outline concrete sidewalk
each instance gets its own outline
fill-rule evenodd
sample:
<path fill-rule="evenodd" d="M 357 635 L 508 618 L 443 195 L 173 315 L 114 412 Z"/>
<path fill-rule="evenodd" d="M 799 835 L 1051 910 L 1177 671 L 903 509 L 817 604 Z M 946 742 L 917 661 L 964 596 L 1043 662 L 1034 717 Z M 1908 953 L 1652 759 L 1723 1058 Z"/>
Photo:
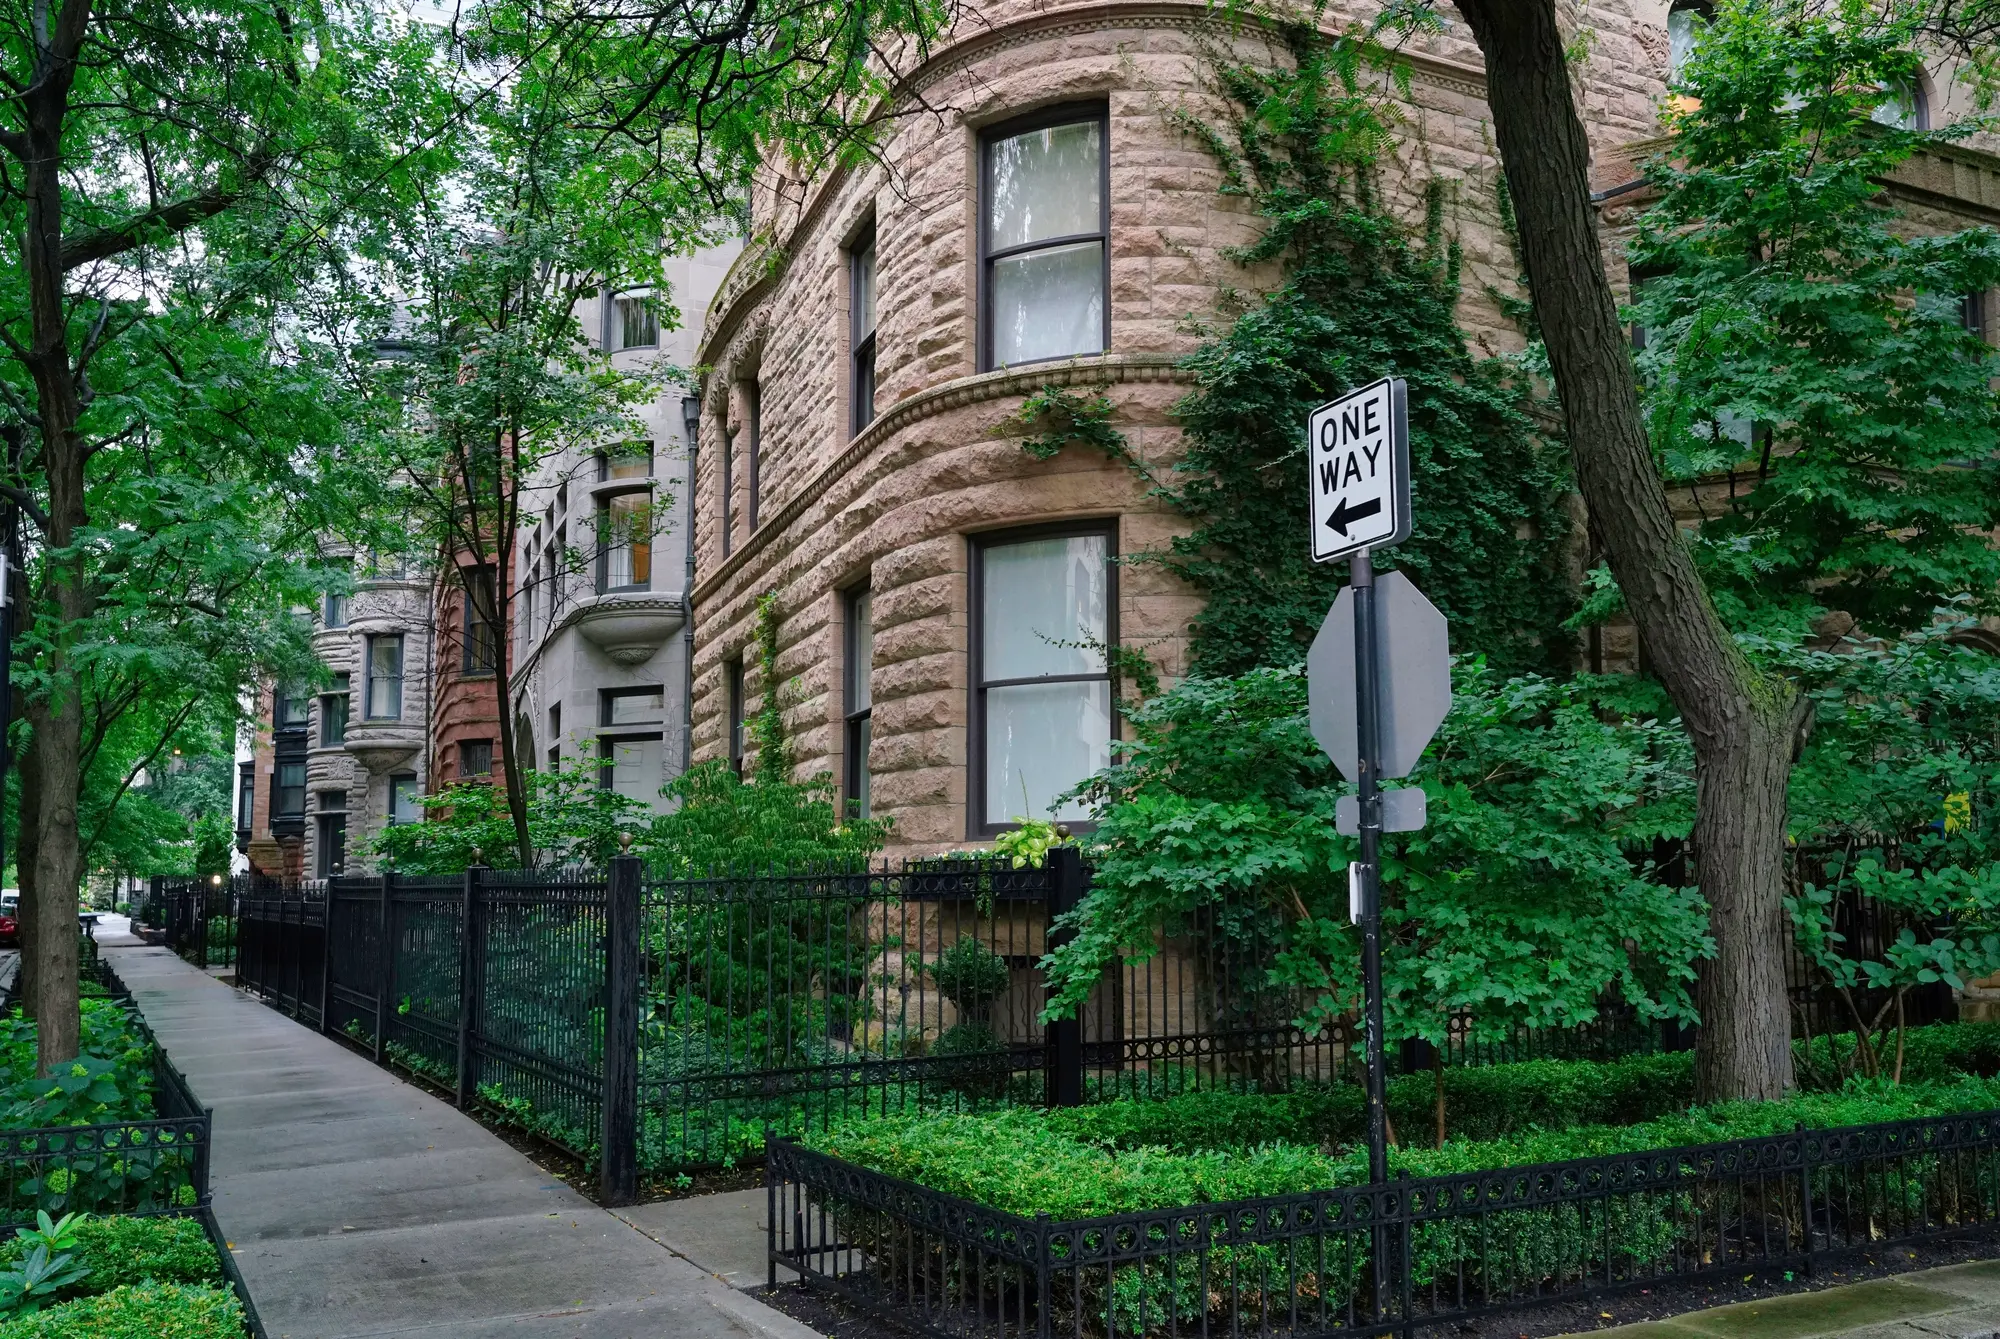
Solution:
<path fill-rule="evenodd" d="M 106 947 L 105 953 L 197 1094 L 216 1113 L 212 1176 L 216 1213 L 273 1339 L 330 1339 L 382 1335 L 564 1339 L 814 1339 L 813 1331 L 761 1304 L 550 1177 L 482 1126 L 333 1041 L 306 1029 L 161 949 Z"/>
<path fill-rule="evenodd" d="M 1844 1286 L 1753 1301 L 1591 1332 L 1592 1339 L 1990 1339 L 2000 1332 L 2000 1261 L 1985 1261 L 1920 1271 Z"/>

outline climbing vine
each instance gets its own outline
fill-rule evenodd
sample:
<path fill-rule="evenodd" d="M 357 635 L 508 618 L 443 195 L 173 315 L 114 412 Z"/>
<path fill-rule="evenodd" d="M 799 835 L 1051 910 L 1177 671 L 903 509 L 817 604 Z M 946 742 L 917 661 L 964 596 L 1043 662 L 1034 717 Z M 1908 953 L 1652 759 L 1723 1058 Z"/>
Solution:
<path fill-rule="evenodd" d="M 794 772 L 791 747 L 784 725 L 780 700 L 781 681 L 778 670 L 778 596 L 775 590 L 761 594 L 756 603 L 756 639 L 763 692 L 759 708 L 749 727 L 757 749 L 756 774 L 759 780 L 771 779 L 789 782 Z"/>
<path fill-rule="evenodd" d="M 1570 646 L 1562 625 L 1575 600 L 1561 563 L 1568 536 L 1566 459 L 1535 418 L 1529 392 L 1507 362 L 1472 355 L 1459 324 L 1460 251 L 1445 231 L 1443 188 L 1433 181 L 1419 227 L 1395 217 L 1376 189 L 1374 169 L 1395 141 L 1394 116 L 1373 70 L 1397 84 L 1393 61 L 1368 31 L 1329 34 L 1304 24 L 1283 31 L 1289 61 L 1261 69 L 1211 51 L 1207 64 L 1226 116 L 1178 112 L 1180 128 L 1207 148 L 1224 172 L 1223 193 L 1249 199 L 1265 228 L 1234 260 L 1284 264 L 1284 283 L 1185 361 L 1197 384 L 1177 408 L 1187 450 L 1154 490 L 1195 525 L 1158 560 L 1207 595 L 1194 624 L 1193 661 L 1199 673 L 1222 674 L 1299 661 L 1345 576 L 1343 565 L 1314 565 L 1307 552 L 1305 417 L 1311 407 L 1387 374 L 1408 381 L 1416 533 L 1383 564 L 1404 568 L 1453 622 L 1453 650 L 1484 652 L 1497 670 L 1566 665 Z"/>

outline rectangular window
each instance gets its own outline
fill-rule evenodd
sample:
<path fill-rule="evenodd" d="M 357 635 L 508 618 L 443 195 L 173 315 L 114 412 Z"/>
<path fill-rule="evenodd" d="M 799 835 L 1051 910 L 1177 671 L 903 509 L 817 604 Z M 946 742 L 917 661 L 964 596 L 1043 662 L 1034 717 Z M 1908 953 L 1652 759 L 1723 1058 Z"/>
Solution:
<path fill-rule="evenodd" d="M 247 760 L 239 765 L 237 808 L 237 829 L 246 834 L 251 831 L 254 819 L 254 794 L 255 782 L 254 773 L 255 763 Z"/>
<path fill-rule="evenodd" d="M 347 808 L 347 792 L 343 790 L 324 790 L 318 793 L 318 809 L 322 812 L 345 812 Z"/>
<path fill-rule="evenodd" d="M 622 444 L 613 450 L 597 454 L 597 482 L 604 483 L 631 480 L 645 480 L 652 477 L 653 465 L 653 446 L 649 440 Z"/>
<path fill-rule="evenodd" d="M 643 687 L 634 689 L 603 690 L 600 725 L 613 727 L 637 724 L 657 724 L 663 722 L 665 710 L 664 690 L 656 687 Z"/>
<path fill-rule="evenodd" d="M 604 734 L 599 738 L 600 784 L 606 789 L 648 805 L 658 798 L 664 779 L 664 750 L 662 733 L 655 732 Z M 600 698 L 600 725 L 607 728 L 660 725 L 665 717 L 664 691 L 653 686 L 634 689 L 605 690 Z"/>
<path fill-rule="evenodd" d="M 721 500 L 720 513 L 720 536 L 722 553 L 726 558 L 733 550 L 734 497 L 734 458 L 736 429 L 725 425 L 720 466 Z"/>
<path fill-rule="evenodd" d="M 492 567 L 461 568 L 465 608 L 463 624 L 464 651 L 462 669 L 466 674 L 490 674 L 496 670 L 498 657 L 498 629 L 496 619 L 497 608 L 493 585 Z"/>
<path fill-rule="evenodd" d="M 321 747 L 339 747 L 343 742 L 348 718 L 350 694 L 350 677 L 347 673 L 335 674 L 332 690 L 320 697 L 321 722 L 320 741 Z"/>
<path fill-rule="evenodd" d="M 367 640 L 367 655 L 365 689 L 365 716 L 371 720 L 399 720 L 402 714 L 403 696 L 403 662 L 404 640 L 401 634 L 371 636 Z"/>
<path fill-rule="evenodd" d="M 992 368 L 1105 351 L 1109 344 L 1109 260 L 1107 118 L 1102 109 L 1059 109 L 991 132 L 983 140 L 981 232 L 982 367 Z"/>
<path fill-rule="evenodd" d="M 748 445 L 747 468 L 747 500 L 746 515 L 748 532 L 754 534 L 759 524 L 760 506 L 761 434 L 761 392 L 759 383 L 753 379 L 745 385 L 745 403 Z"/>
<path fill-rule="evenodd" d="M 651 292 L 643 290 L 613 295 L 607 302 L 604 348 L 608 353 L 627 349 L 656 347 L 658 343 L 658 319 Z"/>
<path fill-rule="evenodd" d="M 873 648 L 871 591 L 865 586 L 849 593 L 846 599 L 845 660 L 845 729 L 844 733 L 845 795 L 849 813 L 863 819 L 870 815 L 869 753 L 872 736 L 872 670 Z"/>
<path fill-rule="evenodd" d="M 1961 300 L 1961 321 L 1965 328 L 1977 335 L 1983 341 L 1989 340 L 1988 319 L 1988 293 L 1979 291 L 1966 294 Z"/>
<path fill-rule="evenodd" d="M 345 873 L 345 847 L 347 815 L 343 813 L 321 815 L 317 821 L 317 878 L 339 877 Z"/>
<path fill-rule="evenodd" d="M 311 695 L 296 685 L 280 683 L 274 690 L 274 726 L 280 729 L 301 728 L 308 724 L 311 706 Z"/>
<path fill-rule="evenodd" d="M 326 629 L 334 630 L 346 628 L 349 620 L 348 603 L 348 595 L 345 590 L 328 591 L 324 597 L 323 616 L 323 624 Z"/>
<path fill-rule="evenodd" d="M 851 435 L 857 435 L 875 418 L 876 360 L 876 255 L 873 225 L 850 252 L 850 363 Z"/>
<path fill-rule="evenodd" d="M 416 774 L 393 774 L 389 779 L 389 806 L 388 821 L 392 824 L 404 824 L 418 822 L 422 820 L 421 792 Z"/>
<path fill-rule="evenodd" d="M 458 766 L 460 779 L 473 779 L 491 776 L 492 769 L 492 742 L 488 740 L 465 740 L 458 744 Z"/>
<path fill-rule="evenodd" d="M 274 818 L 295 818 L 304 816 L 306 801 L 306 764 L 302 762 L 288 762 L 278 764 L 275 771 Z"/>
<path fill-rule="evenodd" d="M 1081 821 L 1090 815 L 1080 802 L 1058 798 L 1111 761 L 1112 701 L 1106 650 L 1115 637 L 1111 530 L 1091 529 L 982 541 L 975 552 L 975 740 L 979 751 L 974 773 L 975 834 L 989 835 L 1024 817 Z"/>
<path fill-rule="evenodd" d="M 745 730 L 744 669 L 742 659 L 736 658 L 725 663 L 727 748 L 729 764 L 739 778 L 745 774 Z"/>
<path fill-rule="evenodd" d="M 605 499 L 598 512 L 600 542 L 598 564 L 598 588 L 600 592 L 650 589 L 650 564 L 653 521 L 650 490 L 616 494 Z"/>

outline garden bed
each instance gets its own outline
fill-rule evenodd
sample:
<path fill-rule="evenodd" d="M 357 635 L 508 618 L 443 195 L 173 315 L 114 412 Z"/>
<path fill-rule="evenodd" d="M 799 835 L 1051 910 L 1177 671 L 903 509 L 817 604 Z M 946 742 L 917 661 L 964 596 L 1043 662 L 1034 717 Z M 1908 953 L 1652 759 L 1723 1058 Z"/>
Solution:
<path fill-rule="evenodd" d="M 168 1339 L 246 1339 L 259 1333 L 224 1249 L 203 1218 L 180 1216 L 95 1216 L 81 1214 L 52 1219 L 46 1215 L 0 1249 L 0 1339 L 55 1339 L 74 1336 L 164 1336 Z"/>
<path fill-rule="evenodd" d="M 1474 1322 L 1491 1313 L 1625 1291 L 1678 1289 L 1715 1278 L 1819 1267 L 1893 1243 L 1990 1230 L 2000 1213 L 2000 1033 L 1991 1026 L 1951 1026 L 1913 1037 L 1907 1084 L 1858 1086 L 1776 1102 L 1686 1110 L 1687 1058 L 1661 1055 L 1607 1065 L 1547 1061 L 1446 1074 L 1446 1098 L 1462 1138 L 1393 1150 L 1389 1185 L 1367 1185 L 1356 1094 L 1345 1088 L 1272 1096 L 1221 1092 L 1059 1111 L 878 1120 L 772 1145 L 773 1254 L 811 1284 L 932 1334 L 1121 1334 L 1256 1328 L 1297 1335 Z M 1406 1137 L 1423 1125 L 1409 1118 L 1432 1079 L 1421 1075 L 1392 1093 Z"/>

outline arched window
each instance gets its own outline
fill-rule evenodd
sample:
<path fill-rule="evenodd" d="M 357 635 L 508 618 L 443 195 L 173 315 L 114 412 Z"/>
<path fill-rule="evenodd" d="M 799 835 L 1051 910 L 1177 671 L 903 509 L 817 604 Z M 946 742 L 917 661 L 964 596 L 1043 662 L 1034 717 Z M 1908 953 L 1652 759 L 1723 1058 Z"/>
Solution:
<path fill-rule="evenodd" d="M 1928 101 L 1921 83 L 1914 81 L 1898 88 L 1885 91 L 1884 99 L 1871 114 L 1871 119 L 1878 123 L 1909 131 L 1922 131 L 1930 128 Z"/>
<path fill-rule="evenodd" d="M 1669 83 L 1680 79 L 1698 43 L 1701 32 L 1712 18 L 1714 10 L 1712 0 L 1674 0 L 1668 15 L 1667 26 L 1669 47 L 1668 70 Z"/>

